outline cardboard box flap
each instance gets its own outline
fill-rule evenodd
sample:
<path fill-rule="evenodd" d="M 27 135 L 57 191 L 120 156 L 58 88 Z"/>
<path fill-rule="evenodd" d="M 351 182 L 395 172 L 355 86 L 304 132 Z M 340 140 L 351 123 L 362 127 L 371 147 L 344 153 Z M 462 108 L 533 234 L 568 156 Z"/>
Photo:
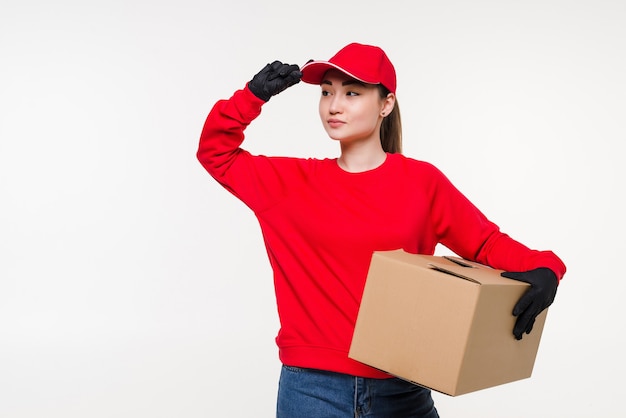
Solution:
<path fill-rule="evenodd" d="M 441 257 L 458 265 L 465 267 L 472 267 L 472 263 L 471 265 L 470 262 L 458 257 L 446 256 Z"/>
<path fill-rule="evenodd" d="M 476 262 L 453 256 L 439 256 L 408 253 L 400 248 L 398 250 L 380 251 L 374 253 L 373 258 L 382 257 L 399 262 L 405 263 L 417 267 L 448 274 L 481 285 L 505 285 L 530 286 L 526 283 L 499 276 L 503 270 L 494 269 Z"/>
<path fill-rule="evenodd" d="M 480 285 L 481 283 L 478 281 L 470 277 L 451 270 L 451 269 L 442 266 L 434 263 L 429 263 L 428 266 L 430 268 L 437 271 L 454 276 L 462 279 L 467 280 Z"/>
<path fill-rule="evenodd" d="M 529 284 L 500 276 L 503 270 L 496 269 L 463 259 L 448 256 L 440 257 L 439 262 L 434 262 L 429 263 L 429 267 L 445 273 L 453 275 L 483 285 L 506 285 L 527 286 Z M 443 261 L 449 261 L 444 264 Z"/>

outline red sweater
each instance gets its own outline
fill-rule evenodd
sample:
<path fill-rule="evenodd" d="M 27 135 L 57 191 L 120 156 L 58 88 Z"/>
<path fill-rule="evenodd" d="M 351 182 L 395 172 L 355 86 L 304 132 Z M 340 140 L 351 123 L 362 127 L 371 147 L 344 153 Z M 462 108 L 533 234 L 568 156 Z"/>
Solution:
<path fill-rule="evenodd" d="M 411 253 L 433 254 L 436 244 L 441 243 L 462 257 L 504 270 L 523 271 L 539 267 L 550 267 L 560 280 L 566 267 L 553 252 L 531 250 L 503 233 L 490 221 L 431 164 L 408 158 L 400 154 L 388 154 L 385 162 L 376 169 L 359 173 L 344 172 L 334 159 L 305 159 L 252 155 L 240 147 L 246 126 L 261 113 L 263 101 L 255 97 L 247 87 L 236 92 L 231 99 L 218 101 L 208 116 L 201 135 L 197 157 L 206 170 L 223 186 L 253 210 L 260 224 L 270 263 L 273 269 L 276 295 L 281 328 L 276 339 L 281 361 L 287 365 L 316 368 L 367 377 L 384 378 L 389 375 L 348 358 L 348 352 L 371 257 L 374 251 L 401 249 Z"/>

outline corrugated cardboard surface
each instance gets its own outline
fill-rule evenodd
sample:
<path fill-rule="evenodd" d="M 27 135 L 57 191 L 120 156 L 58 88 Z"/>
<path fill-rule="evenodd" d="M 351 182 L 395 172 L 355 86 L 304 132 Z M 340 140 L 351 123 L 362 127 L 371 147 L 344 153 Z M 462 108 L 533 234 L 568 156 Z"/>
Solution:
<path fill-rule="evenodd" d="M 402 378 L 447 394 L 454 396 L 530 377 L 533 367 L 546 315 L 546 310 L 537 318 L 532 332 L 519 341 L 511 334 L 516 319 L 512 315 L 513 306 L 529 286 L 525 283 L 501 277 L 500 271 L 459 259 L 409 254 L 401 250 L 374 253 L 369 272 L 349 355 L 354 359 Z M 454 261 L 469 265 L 464 267 Z"/>

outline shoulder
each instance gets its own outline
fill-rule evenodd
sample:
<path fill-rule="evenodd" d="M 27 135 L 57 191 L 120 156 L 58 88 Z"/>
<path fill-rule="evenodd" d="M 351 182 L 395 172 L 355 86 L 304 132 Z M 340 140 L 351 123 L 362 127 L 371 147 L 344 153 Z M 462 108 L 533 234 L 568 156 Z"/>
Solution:
<path fill-rule="evenodd" d="M 390 163 L 399 169 L 403 169 L 418 174 L 432 176 L 443 176 L 443 173 L 433 164 L 429 162 L 408 157 L 402 154 L 389 154 Z"/>
<path fill-rule="evenodd" d="M 316 172 L 328 170 L 333 166 L 333 159 L 302 158 L 300 157 L 278 156 L 267 156 L 261 155 L 260 157 L 267 161 L 276 170 L 282 174 L 293 173 L 291 174 L 299 173 L 302 175 L 311 175 Z"/>

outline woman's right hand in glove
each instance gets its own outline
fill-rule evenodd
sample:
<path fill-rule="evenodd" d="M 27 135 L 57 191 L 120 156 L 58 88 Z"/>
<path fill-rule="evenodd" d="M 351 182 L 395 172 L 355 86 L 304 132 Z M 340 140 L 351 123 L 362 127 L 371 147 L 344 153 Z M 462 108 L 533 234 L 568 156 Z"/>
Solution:
<path fill-rule="evenodd" d="M 248 82 L 248 87 L 253 94 L 259 98 L 267 102 L 271 97 L 300 82 L 302 75 L 298 66 L 294 64 L 290 65 L 275 60 L 273 63 L 267 65 Z"/>

